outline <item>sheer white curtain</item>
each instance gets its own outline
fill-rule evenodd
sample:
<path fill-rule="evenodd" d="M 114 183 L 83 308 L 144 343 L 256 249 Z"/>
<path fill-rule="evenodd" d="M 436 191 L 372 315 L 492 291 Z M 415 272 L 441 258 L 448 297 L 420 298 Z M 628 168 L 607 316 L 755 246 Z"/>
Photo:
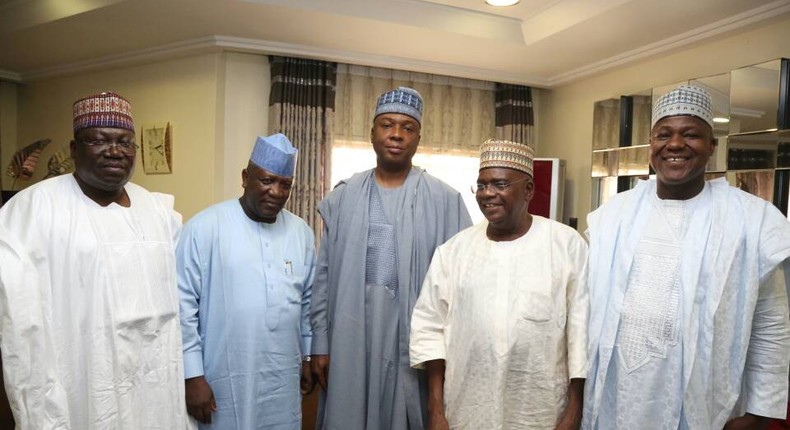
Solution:
<path fill-rule="evenodd" d="M 477 156 L 480 145 L 487 139 L 495 136 L 495 84 L 490 82 L 355 65 L 338 64 L 333 147 L 369 146 L 372 121 L 378 96 L 384 92 L 400 86 L 410 86 L 420 92 L 424 100 L 421 140 L 419 152 L 456 154 Z"/>

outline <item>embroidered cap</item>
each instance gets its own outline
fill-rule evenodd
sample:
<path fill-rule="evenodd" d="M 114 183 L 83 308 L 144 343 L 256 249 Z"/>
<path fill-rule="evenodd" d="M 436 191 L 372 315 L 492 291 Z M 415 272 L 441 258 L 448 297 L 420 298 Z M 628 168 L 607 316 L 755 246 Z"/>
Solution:
<path fill-rule="evenodd" d="M 291 143 L 285 135 L 279 133 L 266 137 L 258 136 L 249 160 L 259 167 L 280 176 L 293 177 L 295 170 L 297 160 L 298 150 Z"/>
<path fill-rule="evenodd" d="M 525 144 L 503 140 L 489 139 L 480 146 L 480 170 L 492 167 L 502 167 L 509 168 L 533 175 L 533 166 L 534 152 L 533 148 Z"/>
<path fill-rule="evenodd" d="M 713 116 L 711 98 L 710 94 L 704 89 L 697 86 L 689 85 L 681 85 L 659 98 L 654 107 L 652 115 L 651 128 L 659 121 L 665 117 L 687 115 L 698 117 L 704 121 L 713 128 Z"/>
<path fill-rule="evenodd" d="M 404 114 L 414 118 L 417 122 L 421 124 L 423 105 L 423 100 L 419 92 L 411 88 L 405 87 L 401 87 L 384 93 L 378 99 L 374 118 L 382 114 L 389 113 L 393 113 Z"/>
<path fill-rule="evenodd" d="M 129 101 L 117 94 L 110 92 L 103 92 L 98 94 L 85 97 L 76 101 L 73 105 L 73 129 L 75 134 L 79 131 L 86 128 L 115 128 L 126 129 L 134 132 L 134 125 Z"/>

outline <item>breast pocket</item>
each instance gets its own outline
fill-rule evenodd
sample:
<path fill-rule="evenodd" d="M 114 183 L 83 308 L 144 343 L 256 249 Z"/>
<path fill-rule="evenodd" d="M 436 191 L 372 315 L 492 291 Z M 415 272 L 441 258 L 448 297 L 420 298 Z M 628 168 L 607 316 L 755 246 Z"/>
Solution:
<path fill-rule="evenodd" d="M 301 314 L 301 306 L 304 286 L 308 273 L 307 267 L 292 262 L 284 261 L 282 270 L 275 273 L 267 274 L 266 298 L 267 302 L 266 322 L 268 327 L 272 330 L 280 326 L 283 320 L 290 321 L 298 321 Z"/>
<path fill-rule="evenodd" d="M 554 305 L 552 295 L 552 290 L 551 279 L 547 277 L 539 277 L 537 278 L 530 278 L 523 283 L 516 295 L 517 299 L 515 304 L 516 308 L 515 310 L 521 319 L 531 322 L 538 323 L 543 323 L 553 320 L 554 316 Z"/>

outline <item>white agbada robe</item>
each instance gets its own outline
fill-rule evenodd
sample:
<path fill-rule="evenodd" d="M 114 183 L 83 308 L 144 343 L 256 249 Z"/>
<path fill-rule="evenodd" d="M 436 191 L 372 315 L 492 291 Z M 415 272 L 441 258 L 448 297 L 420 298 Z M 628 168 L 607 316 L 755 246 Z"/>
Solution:
<path fill-rule="evenodd" d="M 771 203 L 730 186 L 723 177 L 707 182 L 693 211 L 682 216 L 685 232 L 678 241 L 681 245 L 679 264 L 675 272 L 679 282 L 677 337 L 681 362 L 662 371 L 650 366 L 660 366 L 665 359 L 655 353 L 644 368 L 628 373 L 616 346 L 624 314 L 628 314 L 628 292 L 631 288 L 632 271 L 639 266 L 637 255 L 645 231 L 657 229 L 650 221 L 656 194 L 657 180 L 640 181 L 634 189 L 618 194 L 588 217 L 590 244 L 589 288 L 591 301 L 589 336 L 590 371 L 585 387 L 582 429 L 633 428 L 632 418 L 624 415 L 634 412 L 647 428 L 720 429 L 732 418 L 748 412 L 759 416 L 783 418 L 786 411 L 788 386 L 787 375 L 790 358 L 790 324 L 786 286 L 790 257 L 790 223 Z M 667 403 L 666 378 L 676 378 L 678 401 Z M 653 338 L 649 340 L 653 354 L 660 350 L 661 339 Z M 668 344 L 667 357 L 672 359 L 672 339 Z M 612 378 L 611 369 L 619 373 Z"/>
<path fill-rule="evenodd" d="M 585 378 L 587 369 L 586 332 L 589 305 L 586 284 L 587 245 L 576 231 L 562 224 L 534 215 L 533 224 L 525 235 L 513 241 L 493 242 L 486 237 L 487 222 L 465 229 L 436 250 L 412 316 L 410 346 L 410 363 L 417 368 L 429 360 L 446 359 L 444 394 L 446 416 L 452 429 L 485 430 L 512 429 L 554 429 L 565 408 L 567 387 L 571 378 Z"/>
<path fill-rule="evenodd" d="M 6 388 L 18 429 L 180 429 L 187 428 L 174 254 L 174 242 L 180 226 L 180 217 L 172 209 L 172 196 L 157 195 L 129 182 L 125 187 L 131 202 L 129 209 L 113 203 L 103 208 L 83 194 L 73 176 L 67 175 L 43 181 L 19 193 L 0 209 L 0 334 Z"/>

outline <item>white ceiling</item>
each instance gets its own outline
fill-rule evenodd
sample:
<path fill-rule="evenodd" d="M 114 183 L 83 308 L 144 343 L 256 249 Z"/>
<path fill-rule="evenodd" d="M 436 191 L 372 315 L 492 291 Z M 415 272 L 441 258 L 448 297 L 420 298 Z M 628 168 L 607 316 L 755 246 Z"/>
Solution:
<path fill-rule="evenodd" d="M 516 6 L 496 9 L 476 0 L 0 0 L 0 78 L 22 81 L 93 68 L 125 64 L 218 49 L 290 55 L 546 87 L 553 87 L 655 55 L 662 55 L 700 41 L 728 35 L 790 16 L 790 0 L 523 0 Z"/>

